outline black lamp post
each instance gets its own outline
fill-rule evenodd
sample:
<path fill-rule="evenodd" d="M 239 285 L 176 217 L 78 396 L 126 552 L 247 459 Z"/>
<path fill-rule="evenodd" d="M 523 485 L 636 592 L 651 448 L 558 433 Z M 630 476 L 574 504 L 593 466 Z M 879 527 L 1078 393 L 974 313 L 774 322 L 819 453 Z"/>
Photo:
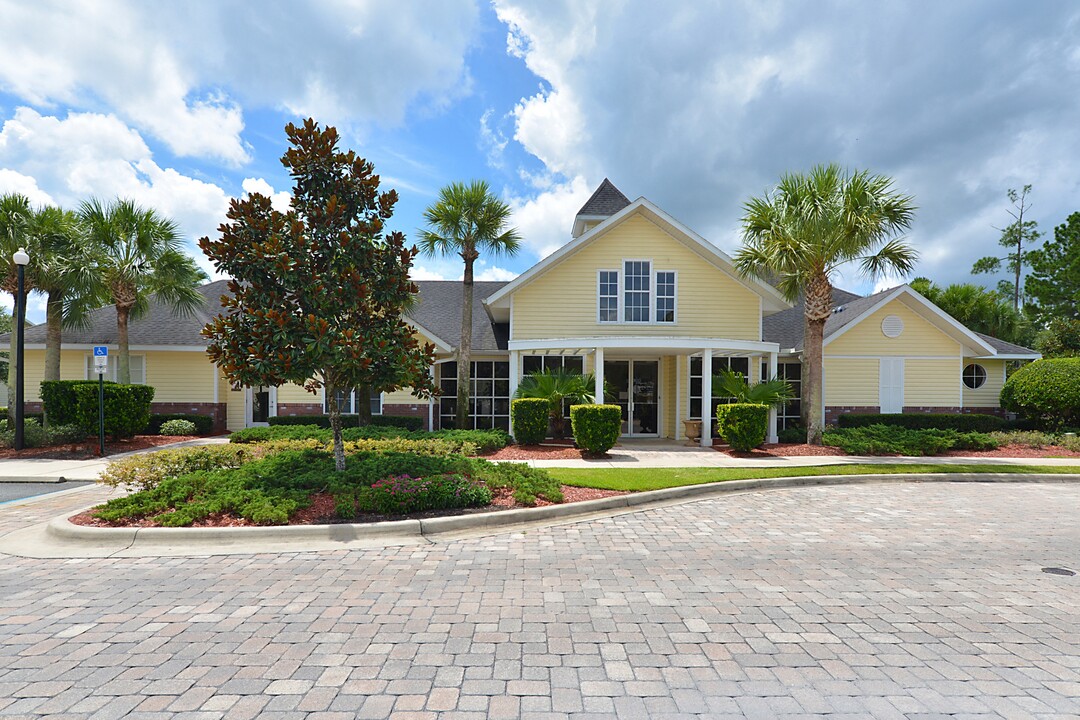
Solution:
<path fill-rule="evenodd" d="M 15 430 L 14 445 L 16 450 L 22 450 L 24 446 L 24 333 L 25 307 L 26 300 L 25 293 L 25 267 L 28 263 L 30 258 L 24 249 L 20 248 L 13 256 L 13 260 L 17 267 L 17 292 L 16 301 L 17 307 L 16 334 L 17 332 L 15 399 Z"/>

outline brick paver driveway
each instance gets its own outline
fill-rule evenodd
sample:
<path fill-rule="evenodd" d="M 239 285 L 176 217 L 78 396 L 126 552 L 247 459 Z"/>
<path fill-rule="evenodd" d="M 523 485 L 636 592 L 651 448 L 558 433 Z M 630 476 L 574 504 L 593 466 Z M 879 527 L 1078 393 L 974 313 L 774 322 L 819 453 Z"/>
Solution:
<path fill-rule="evenodd" d="M 770 717 L 829 714 L 856 717 L 1075 717 L 1080 715 L 1080 578 L 1042 573 L 1048 566 L 1080 566 L 1080 485 L 911 484 L 799 489 L 746 494 L 539 530 L 386 550 L 193 558 L 57 561 L 0 558 L 0 716 L 265 718 L 492 717 Z"/>

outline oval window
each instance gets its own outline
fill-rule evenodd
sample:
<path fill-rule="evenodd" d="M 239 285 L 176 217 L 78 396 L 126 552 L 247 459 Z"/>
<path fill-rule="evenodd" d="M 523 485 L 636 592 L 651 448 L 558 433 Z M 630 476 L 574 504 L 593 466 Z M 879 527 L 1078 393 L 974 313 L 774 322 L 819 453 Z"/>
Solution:
<path fill-rule="evenodd" d="M 883 320 L 881 326 L 882 333 L 889 338 L 895 338 L 900 336 L 904 328 L 903 319 L 896 315 L 888 315 Z"/>
<path fill-rule="evenodd" d="M 966 366 L 963 371 L 963 381 L 965 386 L 970 389 L 977 389 L 981 387 L 985 384 L 987 377 L 986 370 L 981 365 L 972 363 Z"/>

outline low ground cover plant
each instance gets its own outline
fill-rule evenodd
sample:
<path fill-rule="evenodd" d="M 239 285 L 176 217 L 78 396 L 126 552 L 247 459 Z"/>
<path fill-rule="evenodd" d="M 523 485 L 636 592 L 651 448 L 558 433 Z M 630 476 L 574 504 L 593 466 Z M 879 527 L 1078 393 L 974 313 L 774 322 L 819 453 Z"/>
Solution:
<path fill-rule="evenodd" d="M 172 419 L 161 424 L 159 434 L 166 436 L 188 436 L 196 434 L 197 430 L 195 423 L 182 419 Z"/>
<path fill-rule="evenodd" d="M 24 446 L 28 448 L 47 447 L 57 445 L 68 445 L 83 442 L 88 436 L 85 430 L 77 425 L 55 425 L 47 428 L 43 428 L 39 419 L 27 417 L 24 421 Z M 5 429 L 0 430 L 0 448 L 9 448 L 14 447 L 14 428 L 7 429 L 5 424 Z"/>
<path fill-rule="evenodd" d="M 310 504 L 313 493 L 328 493 L 333 495 L 336 515 L 344 520 L 362 513 L 405 513 L 425 509 L 446 509 L 489 505 L 494 492 L 506 487 L 520 504 L 530 505 L 541 499 L 554 503 L 564 500 L 558 483 L 545 471 L 514 463 L 495 463 L 459 455 L 425 455 L 395 452 L 354 452 L 348 455 L 345 472 L 335 472 L 332 454 L 315 439 L 166 450 L 113 462 L 100 480 L 109 485 L 130 485 L 140 490 L 125 497 L 111 500 L 93 513 L 106 522 L 127 522 L 150 518 L 165 526 L 188 526 L 218 513 L 238 516 L 258 524 L 285 524 L 294 513 Z M 399 478 L 398 483 L 385 483 L 389 478 Z"/>
<path fill-rule="evenodd" d="M 145 432 L 152 435 L 161 434 L 161 426 L 172 420 L 183 420 L 194 424 L 195 432 L 190 434 L 208 435 L 214 431 L 214 418 L 208 415 L 189 413 L 152 413 Z"/>
<path fill-rule="evenodd" d="M 1040 449 L 1050 446 L 1056 446 L 1067 450 L 1080 452 L 1080 437 L 1074 432 L 1053 433 L 1040 431 L 1006 431 L 991 433 L 991 437 L 998 441 L 1000 445 L 1015 445 L 1035 449 Z"/>
<path fill-rule="evenodd" d="M 510 441 L 510 436 L 503 430 L 466 430 L 410 431 L 403 428 L 384 426 L 368 426 L 360 428 L 344 428 L 342 432 L 343 441 L 354 444 L 355 449 L 370 451 L 409 451 L 436 454 L 456 453 L 472 455 L 491 452 L 506 446 Z M 281 425 L 266 427 L 253 427 L 234 432 L 230 437 L 230 442 L 238 444 L 259 443 L 277 440 L 298 440 L 315 439 L 328 444 L 331 440 L 331 430 L 315 425 Z"/>
<path fill-rule="evenodd" d="M 923 429 L 912 429 L 881 424 L 864 427 L 826 429 L 822 439 L 825 445 L 838 447 L 850 455 L 894 455 L 921 456 L 938 455 L 950 450 L 992 450 L 1000 447 L 1000 442 L 989 434 L 976 432 L 959 432 L 955 430 Z"/>

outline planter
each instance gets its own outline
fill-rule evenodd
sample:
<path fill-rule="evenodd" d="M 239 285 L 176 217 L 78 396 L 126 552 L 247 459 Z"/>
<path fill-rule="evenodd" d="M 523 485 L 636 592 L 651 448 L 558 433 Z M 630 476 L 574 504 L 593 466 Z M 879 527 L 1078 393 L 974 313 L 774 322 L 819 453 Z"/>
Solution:
<path fill-rule="evenodd" d="M 683 420 L 685 433 L 687 440 L 687 446 L 695 446 L 699 444 L 701 436 L 702 426 L 702 420 Z"/>

